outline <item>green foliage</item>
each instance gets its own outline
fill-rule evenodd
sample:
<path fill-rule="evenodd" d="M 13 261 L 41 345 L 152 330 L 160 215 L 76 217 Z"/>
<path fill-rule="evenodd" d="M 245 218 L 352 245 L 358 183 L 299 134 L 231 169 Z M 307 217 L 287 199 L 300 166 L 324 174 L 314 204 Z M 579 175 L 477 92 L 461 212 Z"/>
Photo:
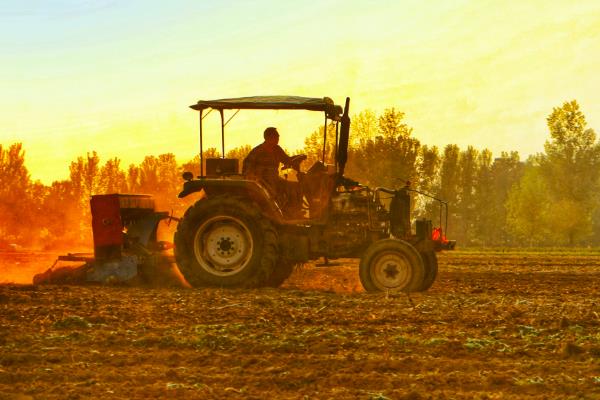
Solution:
<path fill-rule="evenodd" d="M 38 197 L 41 211 L 38 216 L 38 224 L 43 227 L 43 233 L 40 237 L 41 242 L 46 246 L 51 247 L 61 243 L 81 243 L 84 234 L 80 232 L 81 227 L 80 220 L 82 218 L 79 199 L 75 195 L 72 181 L 56 181 L 47 189 L 44 196 Z"/>
<path fill-rule="evenodd" d="M 121 193 L 127 191 L 127 182 L 126 175 L 120 168 L 120 160 L 117 158 L 113 158 L 108 160 L 100 170 L 99 185 L 99 190 L 104 193 Z"/>
<path fill-rule="evenodd" d="M 518 154 L 514 153 L 510 156 L 504 153 L 492 162 L 492 153 L 486 149 L 480 151 L 470 146 L 462 152 L 457 145 L 447 145 L 439 162 L 440 166 L 434 177 L 423 180 L 420 186 L 421 190 L 432 192 L 449 203 L 448 235 L 459 242 L 463 246 L 478 246 L 495 245 L 503 243 L 501 239 L 505 222 L 504 203 L 506 194 L 514 182 L 510 177 L 512 168 L 519 165 Z M 425 216 L 433 220 L 435 225 L 439 220 L 439 206 L 432 202 L 426 209 Z M 426 170 L 422 166 L 423 176 L 427 176 Z"/>
<path fill-rule="evenodd" d="M 463 243 L 470 243 L 473 238 L 474 230 L 477 225 L 477 221 L 476 214 L 478 210 L 475 209 L 475 196 L 477 188 L 476 178 L 478 173 L 478 164 L 479 152 L 470 145 L 465 151 L 460 152 L 458 166 L 458 200 L 455 205 L 456 211 L 460 218 L 456 218 L 456 225 L 453 229 L 462 239 Z"/>
<path fill-rule="evenodd" d="M 515 184 L 509 193 L 506 206 L 508 212 L 507 219 L 507 224 L 509 229 L 517 238 L 530 246 L 544 241 L 548 236 L 549 232 L 547 222 L 550 211 L 550 204 L 547 200 L 548 189 L 546 183 L 541 177 L 542 174 L 541 167 L 534 165 L 530 162 L 519 182 Z"/>
<path fill-rule="evenodd" d="M 128 188 L 130 193 L 136 193 L 149 194 L 154 196 L 157 207 L 163 210 L 176 210 L 182 212 L 182 205 L 177 196 L 180 190 L 180 186 L 182 182 L 181 174 L 181 170 L 177 163 L 175 156 L 171 152 L 157 156 L 146 156 L 139 167 L 130 167 L 129 172 L 130 176 L 127 180 L 129 183 Z"/>
<path fill-rule="evenodd" d="M 78 157 L 76 161 L 72 162 L 69 168 L 70 172 L 70 180 L 72 183 L 72 188 L 76 197 L 80 198 L 83 203 L 87 203 L 87 199 L 93 194 L 98 193 L 100 188 L 100 177 L 99 173 L 100 169 L 99 165 L 100 161 L 99 157 L 94 150 L 91 154 L 87 153 L 86 157 Z"/>
<path fill-rule="evenodd" d="M 378 119 L 377 128 L 375 132 L 374 115 L 369 111 L 362 113 L 356 118 L 359 122 L 357 128 L 359 140 L 354 140 L 349 150 L 349 158 L 346 170 L 348 175 L 365 183 L 372 186 L 379 186 L 396 187 L 409 182 L 413 183 L 418 182 L 418 162 L 421 144 L 418 140 L 410 137 L 412 129 L 402 122 L 405 114 L 392 109 L 386 109 Z"/>
<path fill-rule="evenodd" d="M 418 188 L 423 192 L 432 195 L 436 194 L 437 187 L 439 186 L 439 173 L 442 160 L 437 146 L 429 147 L 424 144 L 421 148 L 417 162 Z M 417 204 L 417 208 L 419 216 L 427 216 L 435 221 L 439 221 L 439 205 L 431 199 L 423 196 L 416 197 Z"/>
<path fill-rule="evenodd" d="M 248 145 L 244 145 L 244 146 L 237 147 L 227 152 L 226 156 L 227 158 L 238 159 L 239 161 L 240 169 L 241 167 L 242 162 L 250 152 L 252 150 L 252 146 Z"/>
<path fill-rule="evenodd" d="M 372 139 L 377 135 L 378 127 L 378 122 L 377 117 L 372 110 L 365 110 L 360 113 L 352 117 L 350 136 L 350 147 L 355 148 L 359 148 L 364 146 L 368 140 Z"/>
<path fill-rule="evenodd" d="M 590 228 L 592 214 L 596 208 L 600 174 L 600 146 L 596 141 L 596 135 L 592 129 L 587 129 L 587 122 L 576 101 L 565 102 L 562 107 L 555 108 L 547 120 L 551 138 L 545 145 L 545 153 L 542 157 L 540 162 L 546 183 L 553 203 L 549 221 L 556 229 L 557 242 L 572 245 L 576 242 L 589 237 L 592 233 Z"/>
<path fill-rule="evenodd" d="M 192 172 L 193 176 L 200 176 L 200 158 L 197 154 L 194 158 L 184 163 L 181 168 L 181 172 L 186 171 Z M 203 151 L 204 168 L 205 167 L 207 158 L 219 158 L 220 154 L 216 148 L 212 147 Z M 238 151 L 235 148 L 232 152 Z M 235 156 L 231 158 L 236 158 Z"/>
<path fill-rule="evenodd" d="M 497 217 L 493 209 L 490 205 L 495 195 L 492 172 L 492 154 L 490 150 L 485 149 L 479 153 L 476 161 L 477 169 L 474 180 L 476 184 L 473 196 L 473 211 L 476 221 L 471 230 L 472 235 L 471 242 L 475 244 L 488 245 L 493 243 L 497 228 Z"/>
<path fill-rule="evenodd" d="M 492 339 L 482 338 L 484 339 L 476 338 L 467 338 L 466 342 L 464 343 L 464 347 L 470 350 L 478 350 L 483 349 L 487 347 L 492 346 L 496 343 L 496 341 Z"/>
<path fill-rule="evenodd" d="M 509 215 L 507 219 L 508 225 L 515 234 L 521 237 L 529 236 L 529 244 L 538 243 L 561 245 L 583 244 L 595 236 L 593 218 L 597 215 L 600 185 L 600 145 L 596 141 L 596 136 L 593 130 L 587 128 L 586 119 L 575 100 L 554 109 L 547 119 L 550 136 L 544 147 L 545 152 L 529 160 L 527 172 L 513 190 L 507 204 Z"/>
<path fill-rule="evenodd" d="M 379 134 L 385 138 L 396 138 L 400 136 L 409 137 L 412 133 L 412 129 L 406 124 L 401 121 L 405 118 L 405 113 L 396 110 L 392 107 L 385 110 L 378 120 L 378 124 Z"/>
<path fill-rule="evenodd" d="M 16 143 L 6 148 L 0 144 L 0 245 L 2 241 L 19 242 L 29 242 L 28 232 L 33 222 L 30 211 L 31 201 L 33 195 L 29 173 L 25 165 L 25 154 L 20 143 Z"/>
<path fill-rule="evenodd" d="M 460 188 L 460 167 L 459 163 L 460 157 L 460 151 L 457 145 L 447 145 L 444 150 L 440 173 L 440 178 L 439 197 L 447 201 L 451 204 L 455 205 L 458 203 Z"/>
<path fill-rule="evenodd" d="M 74 316 L 69 316 L 63 319 L 55 321 L 51 326 L 55 329 L 75 329 L 79 328 L 86 329 L 92 327 L 92 324 L 85 319 L 79 316 L 73 315 Z"/>
<path fill-rule="evenodd" d="M 334 122 L 327 125 L 327 131 L 325 136 L 324 131 L 324 126 L 320 126 L 317 130 L 313 131 L 305 140 L 304 152 L 307 156 L 306 164 L 311 165 L 317 161 L 322 160 L 328 164 L 333 164 L 335 157 L 336 129 Z"/>
<path fill-rule="evenodd" d="M 494 221 L 488 226 L 492 231 L 490 237 L 492 245 L 516 245 L 515 238 L 509 230 L 506 223 L 507 219 L 507 210 L 505 206 L 511 189 L 516 182 L 520 179 L 523 173 L 523 165 L 520 160 L 519 153 L 514 151 L 509 153 L 503 151 L 500 157 L 495 159 L 492 165 L 491 171 L 492 185 L 492 195 L 489 199 L 488 206 L 491 212 L 495 217 Z"/>
<path fill-rule="evenodd" d="M 409 182 L 411 187 L 448 201 L 450 208 L 447 237 L 458 240 L 459 246 L 553 246 L 600 245 L 600 153 L 600 145 L 593 130 L 588 128 L 585 117 L 574 100 L 554 109 L 547 119 L 550 136 L 544 147 L 545 151 L 521 163 L 518 152 L 503 152 L 496 159 L 488 149 L 479 150 L 469 146 L 462 151 L 457 145 L 449 144 L 442 150 L 422 144 L 412 136 L 412 128 L 405 123 L 405 114 L 393 108 L 386 109 L 379 115 L 368 109 L 352 117 L 349 153 L 346 175 L 372 187 L 379 186 L 397 188 Z M 97 153 L 92 151 L 74 160 L 69 167 L 69 179 L 47 186 L 31 181 L 25 165 L 25 154 L 20 143 L 0 147 L 0 240 L 27 245 L 39 243 L 48 247 L 61 242 L 89 245 L 91 241 L 89 198 L 95 194 L 123 192 L 151 194 L 155 196 L 158 208 L 182 215 L 189 204 L 176 198 L 182 184 L 181 173 L 189 170 L 197 177 L 200 173 L 198 156 L 180 165 L 171 153 L 147 157 L 138 165 L 129 165 L 125 171 L 117 157 L 102 163 Z M 323 157 L 324 126 L 320 126 L 305 139 L 304 153 L 308 155 L 307 167 Z M 430 219 L 438 226 L 440 219 L 439 204 L 425 197 L 413 196 L 416 217 Z M 335 158 L 336 126 L 332 123 L 326 126 L 325 163 L 333 163 Z M 240 164 L 251 149 L 248 144 L 229 151 L 226 157 L 240 159 Z M 218 149 L 210 148 L 203 152 L 203 158 L 220 157 Z"/>

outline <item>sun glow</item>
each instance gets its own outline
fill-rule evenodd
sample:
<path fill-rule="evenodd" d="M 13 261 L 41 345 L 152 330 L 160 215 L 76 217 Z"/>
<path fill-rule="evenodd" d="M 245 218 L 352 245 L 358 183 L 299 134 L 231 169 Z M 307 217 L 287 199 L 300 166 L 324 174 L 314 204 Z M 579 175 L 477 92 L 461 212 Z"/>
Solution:
<path fill-rule="evenodd" d="M 330 1 L 303 7 L 293 3 L 268 0 L 256 2 L 187 2 L 170 5 L 157 1 L 124 3 L 108 1 L 76 5 L 54 2 L 43 5 L 9 1 L 0 6 L 0 44 L 3 49 L 0 107 L 0 144 L 23 142 L 31 176 L 46 183 L 67 177 L 69 162 L 95 149 L 103 159 L 119 157 L 124 165 L 140 162 L 146 155 L 173 152 L 181 163 L 190 159 L 198 152 L 197 113 L 186 107 L 199 99 L 262 95 L 329 96 L 341 104 L 346 96 L 352 97 L 351 115 L 369 107 L 377 112 L 391 106 L 404 111 L 416 137 L 425 144 L 488 147 L 493 151 L 518 150 L 524 155 L 540 151 L 548 135 L 544 118 L 561 102 L 577 98 L 592 128 L 600 127 L 600 111 L 595 107 L 600 81 L 596 68 L 600 54 L 600 5 L 592 1 L 470 2 L 466 1 L 402 2 Z M 291 150 L 302 147 L 304 139 L 322 123 L 319 113 L 244 111 L 228 125 L 227 147 L 259 143 L 264 126 L 279 126 L 283 145 Z M 207 121 L 207 145 L 220 148 L 218 117 Z"/>

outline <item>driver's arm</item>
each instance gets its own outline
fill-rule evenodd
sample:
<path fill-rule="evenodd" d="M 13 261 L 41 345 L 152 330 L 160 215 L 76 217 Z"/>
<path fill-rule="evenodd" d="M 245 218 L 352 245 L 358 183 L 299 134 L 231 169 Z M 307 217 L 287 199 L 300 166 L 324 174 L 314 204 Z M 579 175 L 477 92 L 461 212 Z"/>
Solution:
<path fill-rule="evenodd" d="M 275 149 L 275 154 L 277 158 L 277 160 L 285 166 L 289 166 L 290 163 L 292 159 L 292 157 L 288 156 L 282 148 L 278 145 Z"/>

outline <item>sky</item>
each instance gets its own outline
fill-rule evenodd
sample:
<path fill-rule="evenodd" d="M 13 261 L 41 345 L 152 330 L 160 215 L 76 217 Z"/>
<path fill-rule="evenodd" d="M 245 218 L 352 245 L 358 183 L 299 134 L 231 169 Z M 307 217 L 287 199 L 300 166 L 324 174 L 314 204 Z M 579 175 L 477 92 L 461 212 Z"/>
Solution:
<path fill-rule="evenodd" d="M 600 1 L 400 0 L 393 1 L 325 0 L 310 2 L 275 0 L 234 1 L 140 0 L 1 0 L 0 9 L 0 146 L 22 142 L 31 178 L 47 183 L 68 178 L 70 161 L 96 150 L 102 161 L 118 156 L 123 166 L 141 162 L 145 156 L 172 153 L 183 163 L 198 153 L 198 113 L 187 107 L 199 100 L 258 95 L 328 96 L 341 105 L 347 95 L 351 100 L 351 115 L 366 109 L 379 113 L 392 106 L 406 114 L 405 122 L 414 128 L 413 134 L 422 144 L 442 146 L 451 143 L 490 149 L 497 157 L 501 151 L 517 150 L 523 157 L 541 151 L 549 135 L 545 120 L 554 108 L 576 98 L 590 126 L 600 133 Z M 291 151 L 302 147 L 304 138 L 322 124 L 322 114 L 304 111 L 242 111 L 227 125 L 226 150 L 243 144 L 258 145 L 266 125 L 279 127 L 282 145 Z M 205 146 L 221 148 L 218 112 L 205 117 Z"/>

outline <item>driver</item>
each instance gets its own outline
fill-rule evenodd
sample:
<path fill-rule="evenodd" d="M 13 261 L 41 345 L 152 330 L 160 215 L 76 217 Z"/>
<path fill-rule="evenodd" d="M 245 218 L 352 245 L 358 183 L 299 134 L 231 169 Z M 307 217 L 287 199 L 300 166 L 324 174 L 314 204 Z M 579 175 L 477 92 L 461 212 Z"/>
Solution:
<path fill-rule="evenodd" d="M 297 182 L 290 182 L 279 177 L 279 168 L 280 164 L 289 165 L 293 164 L 295 157 L 288 156 L 285 152 L 278 144 L 280 135 L 275 127 L 267 127 L 264 132 L 264 142 L 252 149 L 243 162 L 242 173 L 249 179 L 256 180 L 263 184 L 282 206 L 287 215 L 294 218 L 302 216 L 302 196 L 300 188 Z"/>
<path fill-rule="evenodd" d="M 275 127 L 267 127 L 264 132 L 264 142 L 252 149 L 243 162 L 242 172 L 248 179 L 263 180 L 270 184 L 274 183 L 279 177 L 278 171 L 280 163 L 287 164 L 292 160 L 278 144 L 280 135 Z"/>

